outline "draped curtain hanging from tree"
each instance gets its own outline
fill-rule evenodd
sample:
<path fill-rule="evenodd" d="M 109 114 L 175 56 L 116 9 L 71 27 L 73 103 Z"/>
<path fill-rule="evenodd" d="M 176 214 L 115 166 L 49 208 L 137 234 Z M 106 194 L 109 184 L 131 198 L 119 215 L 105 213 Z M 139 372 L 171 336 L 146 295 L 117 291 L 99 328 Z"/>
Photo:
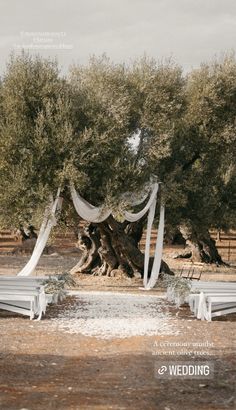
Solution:
<path fill-rule="evenodd" d="M 17 276 L 28 276 L 32 274 L 36 267 L 42 254 L 48 240 L 52 227 L 56 225 L 57 221 L 56 212 L 60 211 L 62 204 L 62 198 L 60 198 L 60 187 L 57 192 L 57 195 L 54 202 L 52 197 L 50 202 L 51 202 L 50 206 L 46 208 L 44 219 L 40 229 L 38 237 L 32 254 L 30 259 L 23 269 L 19 272 Z"/>
<path fill-rule="evenodd" d="M 125 211 L 123 217 L 130 222 L 135 222 L 142 218 L 149 211 L 148 218 L 145 251 L 143 284 L 145 289 L 150 289 L 154 287 L 159 275 L 162 256 L 164 232 L 164 206 L 160 205 L 160 214 L 158 232 L 153 265 L 150 277 L 148 281 L 148 273 L 150 254 L 150 245 L 151 233 L 156 209 L 157 195 L 159 187 L 159 184 L 155 183 L 152 187 L 152 191 L 148 201 L 142 210 L 137 213 L 133 213 Z M 105 221 L 112 213 L 112 210 L 101 207 L 95 207 L 89 203 L 83 198 L 80 196 L 73 185 L 71 185 L 71 194 L 74 206 L 77 212 L 81 218 L 90 222 L 97 223 Z"/>
<path fill-rule="evenodd" d="M 160 206 L 160 212 L 158 232 L 152 269 L 150 277 L 148 279 L 148 274 L 150 255 L 150 247 L 151 233 L 156 210 L 157 194 L 160 185 L 156 183 L 152 185 L 152 190 L 147 203 L 142 210 L 137 213 L 133 213 L 125 211 L 123 217 L 130 222 L 135 222 L 139 220 L 148 212 L 147 230 L 145 247 L 144 270 L 143 284 L 145 289 L 150 289 L 154 287 L 159 275 L 162 257 L 164 230 L 164 215 L 165 211 L 163 205 Z M 18 276 L 28 276 L 33 273 L 33 272 L 36 267 L 48 240 L 52 227 L 56 225 L 56 212 L 61 210 L 62 200 L 60 197 L 60 189 L 59 187 L 55 200 L 51 199 L 51 205 L 46 209 L 44 219 L 32 254 L 30 259 L 26 265 L 18 274 Z M 113 210 L 93 206 L 78 194 L 73 185 L 71 185 L 71 194 L 74 206 L 80 217 L 89 222 L 98 223 L 105 221 L 111 214 Z M 129 204 L 134 206 L 141 203 L 139 199 Z M 147 197 L 146 193 L 143 199 Z"/>

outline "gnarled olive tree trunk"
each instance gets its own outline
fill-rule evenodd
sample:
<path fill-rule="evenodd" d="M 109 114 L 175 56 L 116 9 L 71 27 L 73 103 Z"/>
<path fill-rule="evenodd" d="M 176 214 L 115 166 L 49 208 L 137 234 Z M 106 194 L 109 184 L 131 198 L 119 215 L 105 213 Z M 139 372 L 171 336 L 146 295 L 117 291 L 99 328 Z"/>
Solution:
<path fill-rule="evenodd" d="M 111 215 L 106 221 L 98 224 L 91 223 L 87 223 L 79 233 L 77 246 L 82 250 L 82 256 L 79 262 L 71 271 L 71 273 L 90 273 L 94 275 L 105 275 L 110 276 L 123 275 L 131 277 L 142 277 L 144 266 L 144 255 L 140 250 L 138 246 L 142 236 L 143 231 L 144 219 L 134 223 L 130 223 L 126 222 L 122 223 L 117 222 Z M 167 273 L 172 274 L 167 264 L 163 260 L 161 267 L 161 271 Z M 150 258 L 150 270 L 152 266 L 153 258 Z"/>
<path fill-rule="evenodd" d="M 201 230 L 199 233 L 196 229 L 195 230 L 189 222 L 178 227 L 182 235 L 186 242 L 185 251 L 177 256 L 179 258 L 191 258 L 192 262 L 215 263 L 219 265 L 224 263 L 222 259 L 217 250 L 215 242 L 211 237 L 207 229 Z"/>

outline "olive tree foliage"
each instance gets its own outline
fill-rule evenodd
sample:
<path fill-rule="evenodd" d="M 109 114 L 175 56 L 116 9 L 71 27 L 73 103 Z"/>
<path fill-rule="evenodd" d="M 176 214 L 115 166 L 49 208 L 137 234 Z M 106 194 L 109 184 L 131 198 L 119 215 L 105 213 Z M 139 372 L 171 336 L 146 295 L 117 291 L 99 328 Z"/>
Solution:
<path fill-rule="evenodd" d="M 2 226 L 16 227 L 19 223 L 31 222 L 38 212 L 41 217 L 44 208 L 48 202 L 49 194 L 55 193 L 63 178 L 64 164 L 69 154 L 72 135 L 72 131 L 70 123 L 70 102 L 68 90 L 65 80 L 59 77 L 57 63 L 23 54 L 17 57 L 12 56 L 7 66 L 1 82 L 0 97 L 0 218 Z"/>
<path fill-rule="evenodd" d="M 155 165 L 165 158 L 171 155 L 170 145 L 183 108 L 183 80 L 181 70 L 169 61 L 164 64 L 158 64 L 153 60 L 142 58 L 129 67 L 122 64 L 114 64 L 104 56 L 100 59 L 93 58 L 87 67 L 72 67 L 70 80 L 73 96 L 73 108 L 74 126 L 80 142 L 74 149 L 74 165 L 89 178 L 89 183 L 85 185 L 86 195 L 91 199 L 99 200 L 99 198 L 114 202 L 112 196 L 119 201 L 114 204 L 118 206 L 121 193 L 134 190 L 139 190 L 145 182 L 149 181 Z M 138 146 L 134 148 L 131 142 L 133 136 L 139 136 Z M 156 175 L 157 179 L 162 175 Z"/>
<path fill-rule="evenodd" d="M 222 262 L 215 246 L 209 235 L 210 228 L 223 229 L 234 228 L 236 224 L 235 181 L 235 139 L 236 113 L 235 109 L 236 89 L 236 64 L 234 56 L 230 55 L 208 64 L 204 64 L 198 69 L 193 71 L 184 78 L 179 67 L 172 64 L 157 67 L 155 63 L 144 60 L 131 70 L 130 76 L 135 84 L 135 91 L 139 90 L 137 100 L 142 107 L 135 111 L 139 113 L 140 145 L 138 155 L 140 164 L 145 164 L 146 172 L 150 175 L 157 175 L 158 180 L 163 182 L 162 196 L 166 204 L 166 233 L 174 232 L 179 228 L 188 244 L 188 254 L 194 259 L 209 262 Z"/>
<path fill-rule="evenodd" d="M 23 54 L 18 57 L 12 57 L 3 76 L 1 87 L 1 116 L 0 125 L 1 147 L 0 174 L 0 199 L 1 223 L 7 226 L 14 226 L 23 221 L 31 222 L 37 215 L 41 215 L 51 193 L 55 194 L 57 187 L 61 186 L 63 196 L 69 210 L 66 216 L 72 216 L 69 183 L 74 183 L 79 192 L 95 205 L 103 204 L 112 207 L 117 218 L 127 204 L 121 200 L 123 193 L 129 191 L 139 191 L 150 178 L 151 163 L 170 155 L 168 135 L 172 127 L 172 119 L 178 117 L 181 104 L 176 105 L 181 86 L 181 71 L 168 63 L 165 67 L 145 58 L 128 68 L 123 64 L 114 64 L 105 57 L 92 59 L 86 67 L 74 66 L 67 81 L 59 76 L 57 65 L 53 62 Z M 142 231 L 110 217 L 109 221 L 98 226 L 90 226 L 85 236 L 89 245 L 84 260 L 83 271 L 90 271 L 95 268 L 104 275 L 115 269 L 121 269 L 131 274 L 136 270 L 143 272 L 143 256 L 137 246 Z M 154 157 L 141 156 L 145 143 L 150 154 L 152 145 L 160 146 L 160 153 Z M 130 140 L 134 135 L 140 135 L 140 141 L 137 151 L 132 146 Z M 157 130 L 159 140 L 154 139 Z"/>
<path fill-rule="evenodd" d="M 233 56 L 226 56 L 223 60 L 215 61 L 209 65 L 204 65 L 190 76 L 187 90 L 188 106 L 188 111 L 186 117 L 187 128 L 194 132 L 198 139 L 198 148 L 195 147 L 194 155 L 197 159 L 192 168 L 192 178 L 195 188 L 191 197 L 191 205 L 192 213 L 189 218 L 196 224 L 209 227 L 221 228 L 226 229 L 236 225 L 232 212 L 234 205 L 236 189 L 234 185 L 235 177 L 236 129 L 236 62 Z M 196 212 L 198 208 L 200 212 Z"/>
<path fill-rule="evenodd" d="M 39 205 L 43 207 L 48 198 L 49 192 L 55 193 L 57 186 L 73 181 L 81 193 L 96 204 L 106 202 L 117 207 L 121 193 L 139 189 L 149 180 L 152 173 L 156 173 L 157 179 L 163 180 L 164 173 L 161 169 L 162 160 L 171 157 L 171 144 L 183 110 L 183 80 L 180 68 L 170 62 L 158 65 L 155 61 L 144 58 L 127 67 L 123 64 L 113 64 L 107 57 L 93 58 L 87 66 L 73 66 L 68 81 L 60 78 L 57 63 L 23 54 L 18 57 L 11 57 L 1 82 L 0 103 L 1 114 L 0 119 L 1 154 L 0 167 L 0 198 L 1 214 L 4 222 L 14 224 L 25 219 L 30 219 Z M 135 135 L 139 135 L 139 144 L 137 150 L 133 149 L 130 139 Z"/>
<path fill-rule="evenodd" d="M 176 127 L 182 109 L 183 89 L 183 82 L 181 70 L 170 62 L 158 65 L 155 61 L 144 58 L 129 66 L 122 64 L 113 64 L 106 56 L 99 59 L 93 58 L 87 67 L 72 67 L 70 81 L 72 91 L 74 128 L 80 142 L 79 147 L 75 147 L 73 165 L 83 173 L 87 182 L 84 186 L 80 186 L 81 193 L 93 203 L 104 202 L 112 208 L 117 219 L 120 212 L 126 205 L 122 200 L 122 194 L 128 191 L 141 191 L 144 184 L 148 182 L 153 178 L 159 179 L 159 174 L 152 175 L 154 168 L 152 164 L 161 163 L 163 159 L 171 155 L 171 139 L 175 132 L 173 124 L 176 120 Z M 98 253 L 102 264 L 99 269 L 100 273 L 111 272 L 115 269 L 143 272 L 143 256 L 137 247 L 142 233 L 143 220 L 138 224 L 117 223 L 111 216 L 108 222 L 95 229 L 100 239 Z M 91 258 L 85 258 L 85 263 L 77 267 L 80 271 L 89 270 L 94 262 L 94 248 L 91 244 L 92 238 L 96 236 L 92 227 L 90 232 L 86 231 L 81 240 L 83 249 L 85 245 L 85 237 L 90 239 L 89 245 L 92 250 Z M 137 147 L 132 146 L 131 139 L 136 136 L 139 140 Z"/>
<path fill-rule="evenodd" d="M 187 220 L 199 228 L 228 228 L 235 225 L 234 206 L 235 197 L 234 182 L 235 178 L 236 122 L 236 63 L 233 56 L 228 56 L 208 65 L 204 64 L 198 69 L 193 71 L 184 79 L 181 75 L 177 74 L 179 69 L 171 70 L 172 77 L 169 88 L 164 88 L 166 93 L 170 98 L 170 103 L 166 102 L 166 114 L 162 122 L 163 98 L 155 94 L 153 84 L 148 83 L 153 91 L 153 99 L 150 104 L 146 104 L 143 113 L 145 124 L 145 129 L 149 130 L 148 136 L 144 137 L 143 150 L 142 156 L 145 160 L 150 172 L 158 175 L 159 179 L 164 183 L 165 196 L 168 213 L 168 222 L 172 225 L 177 225 Z M 164 79 L 168 80 L 166 66 Z"/>
<path fill-rule="evenodd" d="M 142 165 L 145 169 L 147 174 L 155 176 L 157 180 L 163 184 L 162 189 L 162 199 L 167 205 L 167 216 L 170 220 L 170 213 L 174 216 L 176 206 L 186 205 L 186 200 L 183 196 L 182 189 L 182 183 L 175 178 L 176 172 L 178 165 L 177 159 L 178 151 L 176 144 L 182 129 L 183 117 L 186 109 L 185 86 L 185 79 L 182 72 L 182 69 L 171 60 L 157 64 L 154 60 L 144 58 L 135 64 L 130 71 L 129 76 L 136 93 L 135 100 L 136 104 L 135 110 L 137 114 L 137 128 L 140 133 L 140 141 L 137 153 L 136 161 L 138 165 Z M 175 217 L 173 217 L 172 222 L 176 223 Z"/>
<path fill-rule="evenodd" d="M 204 64 L 198 69 L 189 74 L 186 81 L 185 96 L 186 109 L 182 117 L 182 123 L 173 141 L 171 158 L 164 165 L 165 172 L 173 182 L 173 191 L 177 190 L 178 196 L 169 197 L 168 202 L 170 209 L 169 216 L 171 225 L 178 224 L 188 244 L 195 243 L 193 252 L 197 260 L 222 262 L 209 235 L 209 229 L 213 228 L 225 230 L 236 227 L 236 189 L 235 180 L 236 164 L 235 160 L 236 138 L 236 64 L 234 56 L 227 56 L 208 64 Z"/>
<path fill-rule="evenodd" d="M 132 98 L 124 64 L 114 65 L 106 56 L 99 59 L 92 58 L 87 66 L 75 66 L 71 68 L 69 81 L 72 94 L 72 107 L 73 126 L 77 140 L 74 146 L 70 164 L 84 176 L 85 184 L 80 184 L 78 188 L 82 194 L 86 194 L 87 199 L 97 204 L 102 203 L 112 206 L 118 203 L 121 193 L 137 188 L 144 179 L 140 172 L 136 172 L 132 159 L 133 155 L 129 142 L 129 138 L 135 130 L 133 123 L 133 115 Z"/>
<path fill-rule="evenodd" d="M 112 208 L 116 217 L 86 233 L 91 245 L 91 233 L 96 238 L 96 250 L 90 260 L 94 263 L 110 265 L 109 271 L 122 265 L 124 257 L 132 270 L 142 271 L 143 258 L 136 245 L 142 231 L 119 220 L 120 212 L 128 206 L 122 198 L 123 193 L 133 191 L 140 192 L 151 177 L 162 182 L 162 199 L 166 204 L 167 232 L 185 226 L 196 235 L 205 235 L 209 228 L 229 228 L 235 226 L 235 140 L 236 64 L 233 56 L 229 56 L 193 71 L 185 77 L 180 67 L 171 61 L 158 63 L 145 57 L 129 65 L 112 63 L 106 56 L 91 59 L 86 66 L 72 66 L 68 78 L 61 78 L 56 62 L 23 54 L 17 57 L 12 56 L 0 84 L 0 224 L 11 227 L 25 221 L 30 223 L 36 218 L 41 218 L 50 193 L 55 194 L 59 185 L 65 200 L 63 219 L 78 223 L 71 202 L 69 187 L 71 181 L 86 199 L 95 205 L 103 204 Z M 134 147 L 131 142 L 134 136 L 139 143 Z M 93 269 L 91 264 L 87 262 L 86 269 Z"/>

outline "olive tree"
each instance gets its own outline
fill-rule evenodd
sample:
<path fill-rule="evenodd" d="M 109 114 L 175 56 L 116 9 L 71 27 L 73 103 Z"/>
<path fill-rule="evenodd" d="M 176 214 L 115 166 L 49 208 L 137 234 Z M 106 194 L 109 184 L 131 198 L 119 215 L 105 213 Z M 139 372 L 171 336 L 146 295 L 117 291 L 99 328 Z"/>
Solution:
<path fill-rule="evenodd" d="M 68 81 L 60 77 L 56 63 L 24 54 L 18 57 L 12 57 L 3 76 L 1 91 L 1 112 L 0 133 L 1 137 L 0 194 L 1 222 L 11 227 L 23 221 L 31 222 L 37 215 L 41 216 L 50 192 L 55 194 L 57 187 L 61 187 L 66 206 L 65 219 L 69 216 L 77 224 L 78 220 L 72 210 L 69 188 L 70 183 L 74 183 L 79 192 L 89 201 L 95 205 L 110 206 L 113 210 L 113 215 L 102 224 L 89 224 L 80 235 L 79 240 L 85 250 L 82 258 L 74 271 L 89 272 L 96 274 L 113 274 L 117 270 L 132 275 L 136 272 L 143 273 L 143 255 L 138 246 L 142 233 L 142 221 L 138 224 L 131 224 L 126 221 L 121 221 L 120 216 L 125 205 L 121 200 L 122 193 L 140 191 L 149 180 L 151 168 L 142 157 L 145 143 L 150 144 L 154 143 L 153 136 L 159 126 L 160 157 L 169 156 L 168 134 L 172 127 L 171 120 L 177 118 L 181 105 L 176 94 L 181 86 L 181 72 L 169 63 L 165 66 L 143 59 L 130 68 L 122 64 L 115 65 L 106 58 L 92 59 L 86 67 L 73 67 Z M 139 135 L 139 149 L 134 149 L 131 140 L 134 135 Z M 148 114 L 150 118 L 158 115 L 159 123 L 148 124 Z M 154 112 L 147 113 L 150 107 Z"/>
<path fill-rule="evenodd" d="M 172 152 L 173 161 L 166 164 L 165 169 L 174 183 L 174 189 L 178 188 L 179 197 L 173 202 L 174 197 L 169 199 L 171 219 L 172 224 L 177 222 L 180 230 L 187 243 L 186 251 L 183 256 L 190 256 L 196 261 L 222 263 L 221 258 L 209 233 L 210 229 L 222 229 L 226 230 L 235 226 L 235 155 L 236 83 L 236 63 L 233 56 L 226 56 L 225 58 L 215 61 L 210 64 L 204 64 L 198 69 L 191 72 L 186 79 L 186 87 L 185 91 L 186 107 L 182 120 L 181 130 L 176 135 Z"/>

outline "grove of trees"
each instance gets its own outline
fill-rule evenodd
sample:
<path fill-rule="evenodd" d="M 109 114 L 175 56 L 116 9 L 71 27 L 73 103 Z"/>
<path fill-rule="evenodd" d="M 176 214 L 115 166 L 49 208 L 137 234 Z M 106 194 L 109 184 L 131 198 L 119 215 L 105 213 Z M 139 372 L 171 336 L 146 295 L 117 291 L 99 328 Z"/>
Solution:
<path fill-rule="evenodd" d="M 111 275 L 116 269 L 130 275 L 143 272 L 143 255 L 138 246 L 145 223 L 145 218 L 136 224 L 120 220 L 119 215 L 125 204 L 121 200 L 122 194 L 128 191 L 140 192 L 151 176 L 162 182 L 161 199 L 166 204 L 166 237 L 170 239 L 180 233 L 186 242 L 186 254 L 198 261 L 221 263 L 221 259 L 209 234 L 210 229 L 228 229 L 236 227 L 236 63 L 234 55 L 228 55 L 184 74 L 181 68 L 171 60 L 159 63 L 151 59 L 144 57 L 132 64 L 115 64 L 106 57 L 92 58 L 86 66 L 72 66 L 68 75 L 62 78 L 56 62 L 24 54 L 11 57 L 0 82 L 0 223 L 2 227 L 14 228 L 23 223 L 38 225 L 42 217 L 50 193 L 56 194 L 58 186 L 62 187 L 64 205 L 61 221 L 77 230 L 79 220 L 73 208 L 68 185 L 73 182 L 83 197 L 95 205 L 105 204 L 113 208 L 115 217 L 111 216 L 101 224 L 88 224 L 79 235 L 79 241 L 85 252 L 74 271 L 88 272 Z M 135 145 L 131 142 L 134 137 L 139 142 Z M 169 270 L 164 262 L 161 268 Z"/>

